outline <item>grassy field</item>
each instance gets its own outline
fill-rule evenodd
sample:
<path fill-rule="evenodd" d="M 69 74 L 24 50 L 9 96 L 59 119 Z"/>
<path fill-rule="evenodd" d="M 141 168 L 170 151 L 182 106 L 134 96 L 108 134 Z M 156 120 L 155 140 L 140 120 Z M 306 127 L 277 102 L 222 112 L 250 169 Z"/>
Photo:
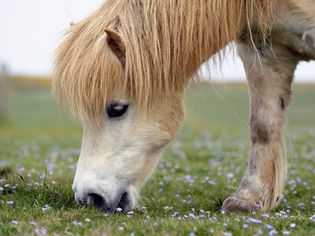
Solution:
<path fill-rule="evenodd" d="M 182 130 L 177 137 L 168 147 L 156 171 L 144 188 L 137 209 L 127 214 L 117 214 L 109 216 L 97 210 L 76 205 L 71 186 L 80 149 L 81 130 L 80 125 L 65 114 L 58 113 L 48 89 L 31 87 L 15 90 L 10 98 L 10 120 L 0 127 L 0 235 L 14 234 L 23 235 L 136 235 L 286 235 L 315 235 L 315 86 L 296 86 L 294 90 L 294 100 L 288 112 L 290 119 L 287 131 L 287 138 L 289 142 L 289 169 L 284 201 L 275 210 L 267 214 L 260 213 L 221 215 L 220 208 L 223 200 L 235 191 L 246 169 L 249 148 L 248 107 L 247 87 L 243 85 L 204 85 L 197 88 L 193 88 L 187 91 L 186 108 L 186 119 Z"/>

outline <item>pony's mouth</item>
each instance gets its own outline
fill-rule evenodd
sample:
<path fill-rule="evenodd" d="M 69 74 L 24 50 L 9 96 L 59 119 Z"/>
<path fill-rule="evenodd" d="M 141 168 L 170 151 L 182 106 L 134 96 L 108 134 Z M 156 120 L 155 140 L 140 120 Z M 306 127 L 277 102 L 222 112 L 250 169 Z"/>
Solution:
<path fill-rule="evenodd" d="M 77 203 L 81 205 L 85 205 L 93 207 L 110 214 L 115 213 L 119 213 L 128 212 L 132 207 L 132 203 L 130 194 L 126 191 L 118 195 L 118 197 L 111 203 L 108 202 L 105 197 L 104 197 L 99 194 L 95 193 L 91 193 L 87 194 L 87 196 L 82 199 L 81 199 L 77 197 L 76 198 Z"/>

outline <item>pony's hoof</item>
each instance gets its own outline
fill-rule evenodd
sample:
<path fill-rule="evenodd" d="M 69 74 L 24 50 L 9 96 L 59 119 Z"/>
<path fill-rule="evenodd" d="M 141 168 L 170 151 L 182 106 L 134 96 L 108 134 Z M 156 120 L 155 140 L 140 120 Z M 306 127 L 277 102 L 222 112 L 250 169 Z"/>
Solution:
<path fill-rule="evenodd" d="M 235 196 L 231 196 L 224 201 L 222 207 L 222 212 L 224 213 L 241 212 L 245 212 L 260 211 L 260 205 L 254 201 L 253 201 L 249 199 L 242 199 Z"/>

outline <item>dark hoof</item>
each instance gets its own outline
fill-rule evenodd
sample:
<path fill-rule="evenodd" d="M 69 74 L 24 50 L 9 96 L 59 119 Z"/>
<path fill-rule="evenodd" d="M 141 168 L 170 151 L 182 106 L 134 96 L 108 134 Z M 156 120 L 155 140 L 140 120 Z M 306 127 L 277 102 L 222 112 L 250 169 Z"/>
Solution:
<path fill-rule="evenodd" d="M 259 211 L 260 209 L 260 208 L 259 204 L 249 201 L 251 200 L 236 198 L 238 197 L 231 197 L 227 198 L 223 203 L 222 207 L 222 211 L 223 213 L 242 212 L 246 212 Z"/>

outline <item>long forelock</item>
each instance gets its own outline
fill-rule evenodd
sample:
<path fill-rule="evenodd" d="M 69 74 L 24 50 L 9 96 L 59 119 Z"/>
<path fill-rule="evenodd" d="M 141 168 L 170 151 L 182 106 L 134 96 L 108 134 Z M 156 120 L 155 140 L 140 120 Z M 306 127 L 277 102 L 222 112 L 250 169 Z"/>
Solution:
<path fill-rule="evenodd" d="M 119 86 L 123 77 L 123 71 L 120 62 L 108 46 L 105 32 L 102 26 L 97 26 L 98 22 L 93 22 L 91 18 L 72 26 L 66 35 L 66 39 L 58 49 L 55 59 L 53 89 L 60 103 L 65 103 L 72 113 L 80 118 L 85 120 L 99 116 L 103 114 L 107 103 L 115 87 Z"/>
<path fill-rule="evenodd" d="M 103 6 L 86 19 L 72 26 L 68 32 L 64 41 L 58 49 L 55 59 L 53 88 L 60 102 L 67 104 L 71 111 L 82 119 L 91 119 L 102 115 L 109 98 L 113 96 L 114 88 L 120 89 L 125 88 L 129 90 L 131 98 L 135 100 L 139 108 L 148 109 L 161 99 L 167 99 L 170 94 L 183 90 L 190 78 L 192 78 L 201 64 L 232 40 L 237 39 L 244 16 L 250 21 L 257 17 L 256 23 L 262 32 L 266 31 L 272 14 L 275 1 L 271 0 L 179 0 L 161 0 L 157 1 L 139 0 L 107 0 Z M 123 39 L 126 49 L 126 64 L 124 68 L 107 44 L 105 29 L 114 29 Z"/>

